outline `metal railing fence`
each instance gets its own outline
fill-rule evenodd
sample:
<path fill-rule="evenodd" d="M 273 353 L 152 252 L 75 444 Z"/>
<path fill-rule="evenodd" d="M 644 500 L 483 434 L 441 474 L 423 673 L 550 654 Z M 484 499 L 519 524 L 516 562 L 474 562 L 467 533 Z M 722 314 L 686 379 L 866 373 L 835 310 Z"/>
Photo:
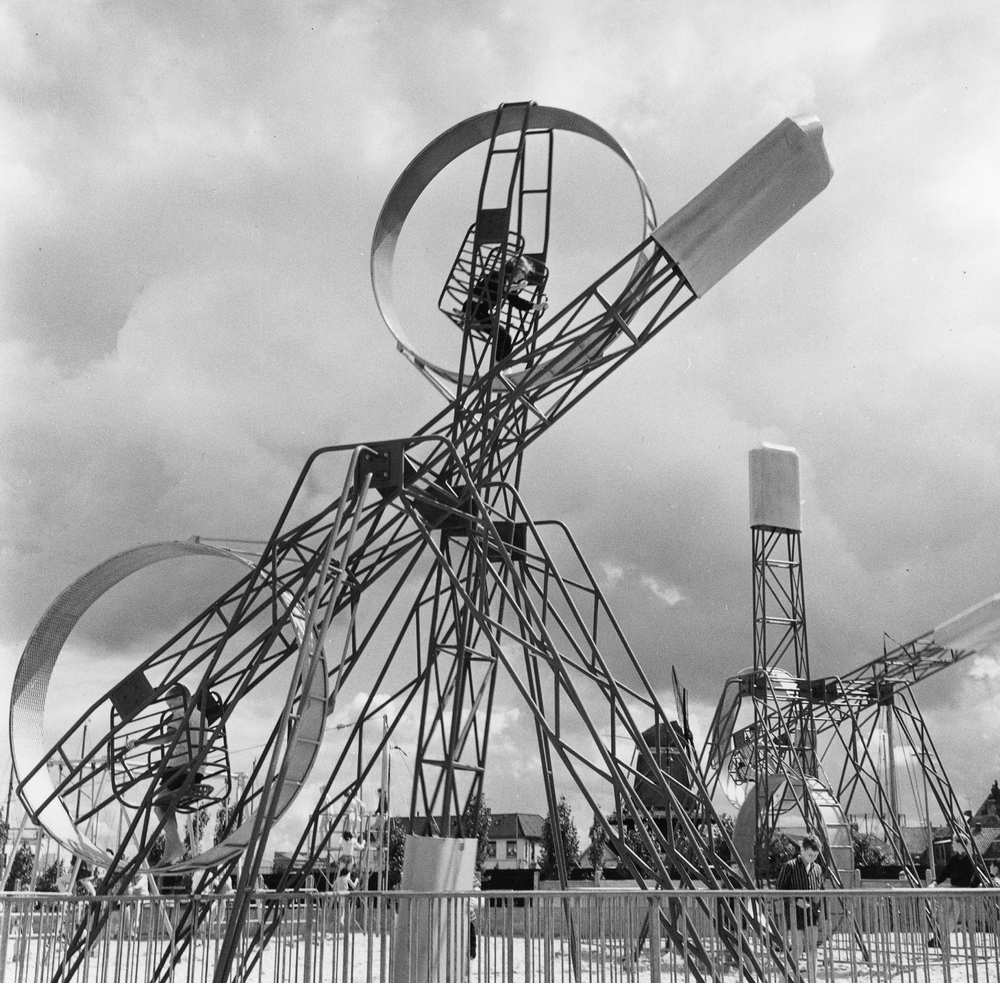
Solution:
<path fill-rule="evenodd" d="M 440 980 L 455 983 L 638 983 L 795 979 L 790 941 L 797 908 L 806 912 L 802 942 L 807 950 L 815 933 L 815 979 L 926 983 L 1000 983 L 1000 890 L 859 890 L 796 895 L 778 892 L 650 892 L 584 889 L 567 892 L 476 892 L 467 894 L 351 893 L 254 894 L 239 953 L 228 978 L 263 983 L 360 983 L 364 981 Z M 86 898 L 49 894 L 0 894 L 0 983 L 43 983 L 62 979 L 93 983 L 207 983 L 215 979 L 232 896 L 142 896 Z M 810 980 L 813 967 L 803 953 L 799 979 Z"/>

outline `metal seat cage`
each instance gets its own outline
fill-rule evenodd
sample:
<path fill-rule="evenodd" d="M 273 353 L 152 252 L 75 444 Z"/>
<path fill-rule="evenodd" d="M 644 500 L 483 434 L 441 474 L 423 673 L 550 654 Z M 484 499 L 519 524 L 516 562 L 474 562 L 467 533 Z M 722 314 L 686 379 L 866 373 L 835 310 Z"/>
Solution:
<path fill-rule="evenodd" d="M 477 235 L 477 224 L 473 223 L 469 228 L 450 270 L 438 301 L 438 309 L 456 325 L 464 330 L 473 304 L 479 300 L 478 285 L 488 281 L 491 276 L 496 278 L 497 294 L 491 321 L 505 314 L 508 320 L 512 314 L 510 305 L 503 302 L 508 299 L 509 279 L 500 273 L 501 269 L 519 261 L 523 257 L 530 260 L 541 272 L 539 276 L 528 278 L 526 296 L 535 304 L 543 296 L 549 273 L 541 255 L 524 253 L 525 242 L 523 236 L 514 231 L 507 232 L 506 241 L 498 244 L 483 241 L 482 237 Z"/>
<path fill-rule="evenodd" d="M 114 796 L 125 806 L 137 810 L 148 800 L 148 782 L 159 785 L 175 771 L 172 761 L 190 762 L 192 773 L 176 791 L 170 806 L 175 812 L 190 813 L 226 802 L 231 790 L 231 774 L 225 726 L 215 708 L 220 702 L 218 696 L 202 689 L 180 718 L 159 699 L 149 701 L 129 714 L 120 712 L 120 699 L 111 708 L 108 760 Z M 158 792 L 152 799 L 162 801 L 165 796 Z"/>

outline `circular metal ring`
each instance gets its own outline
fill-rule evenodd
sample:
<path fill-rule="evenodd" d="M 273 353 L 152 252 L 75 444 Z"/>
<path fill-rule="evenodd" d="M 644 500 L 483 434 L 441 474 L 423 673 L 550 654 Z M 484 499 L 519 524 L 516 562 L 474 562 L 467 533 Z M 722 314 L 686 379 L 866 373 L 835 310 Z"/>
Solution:
<path fill-rule="evenodd" d="M 392 278 L 396 245 L 407 218 L 421 194 L 445 167 L 470 149 L 490 139 L 497 121 L 498 111 L 488 111 L 469 118 L 447 130 L 424 148 L 400 175 L 385 201 L 376 224 L 371 247 L 371 276 L 376 302 L 383 320 L 396 341 L 397 347 L 421 369 L 440 381 L 453 385 L 471 382 L 470 376 L 463 377 L 458 371 L 429 362 L 418 353 L 406 335 L 395 302 Z M 587 118 L 563 109 L 531 105 L 529 119 L 530 129 L 550 129 L 571 132 L 595 140 L 613 151 L 629 168 L 635 179 L 642 203 L 643 229 L 640 241 L 644 241 L 656 226 L 655 211 L 645 183 L 628 153 L 608 132 Z M 501 112 L 497 135 L 520 129 L 520 114 Z M 635 273 L 644 265 L 644 258 L 639 257 Z"/>
<path fill-rule="evenodd" d="M 94 864 L 106 867 L 109 857 L 79 828 L 56 791 L 44 761 L 51 752 L 44 739 L 44 716 L 49 684 L 63 646 L 76 624 L 93 604 L 120 582 L 148 567 L 170 559 L 199 556 L 236 562 L 252 570 L 253 564 L 240 554 L 195 540 L 180 542 L 163 542 L 139 546 L 107 559 L 74 582 L 52 603 L 35 628 L 23 652 L 13 681 L 10 710 L 10 739 L 12 759 L 19 794 L 30 816 L 65 848 Z M 327 679 L 325 664 L 312 673 L 311 689 L 301 702 L 311 709 L 305 712 L 294 743 L 288 747 L 291 779 L 283 784 L 277 805 L 276 818 L 288 808 L 314 762 L 325 725 L 325 714 L 314 708 L 325 706 Z M 242 822 L 226 839 L 184 862 L 163 869 L 172 871 L 193 868 L 208 868 L 237 856 L 248 846 L 255 812 L 247 809 Z M 301 643 L 302 618 L 290 617 L 296 636 Z"/>

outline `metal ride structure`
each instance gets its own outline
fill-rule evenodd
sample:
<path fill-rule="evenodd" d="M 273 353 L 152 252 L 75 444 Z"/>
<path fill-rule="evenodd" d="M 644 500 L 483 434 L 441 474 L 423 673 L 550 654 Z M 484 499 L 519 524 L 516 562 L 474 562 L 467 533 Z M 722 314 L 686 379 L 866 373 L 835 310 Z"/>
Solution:
<path fill-rule="evenodd" d="M 883 839 L 890 845 L 894 862 L 902 866 L 911 884 L 919 882 L 904 843 L 894 768 L 884 774 L 875 752 L 886 737 L 890 767 L 897 749 L 912 756 L 917 776 L 923 786 L 925 821 L 930 825 L 930 802 L 936 804 L 953 835 L 961 838 L 984 879 L 989 873 L 959 800 L 952 787 L 912 690 L 915 684 L 978 653 L 986 651 L 1000 641 L 1000 595 L 993 595 L 906 643 L 887 649 L 883 655 L 839 677 L 826 677 L 813 684 L 820 755 L 840 764 L 833 790 L 846 811 L 858 802 L 868 805 L 879 822 Z M 932 843 L 928 843 L 929 856 L 933 856 Z"/>
<path fill-rule="evenodd" d="M 47 681 L 77 609 L 63 596 L 44 619 L 61 630 L 38 629 L 18 669 L 12 700 L 12 733 L 19 794 L 29 812 L 43 823 L 54 809 L 62 822 L 69 791 L 121 766 L 141 729 L 176 681 L 197 680 L 192 693 L 219 693 L 222 712 L 212 724 L 192 696 L 181 723 L 198 721 L 201 737 L 178 793 L 197 795 L 206 763 L 222 746 L 227 718 L 281 666 L 291 667 L 286 696 L 245 799 L 237 801 L 218 849 L 171 865 L 167 872 L 194 871 L 204 884 L 239 864 L 239 881 L 215 976 L 248 975 L 275 923 L 265 921 L 247 944 L 240 937 L 270 828 L 304 784 L 341 691 L 363 674 L 366 696 L 328 773 L 313 781 L 315 802 L 278 889 L 297 889 L 410 709 L 420 713 L 410 811 L 437 818 L 442 835 L 472 833 L 482 800 L 494 698 L 498 685 L 512 686 L 532 715 L 549 813 L 556 815 L 558 770 L 573 780 L 598 813 L 595 791 L 602 785 L 614 794 L 617 821 L 606 821 L 611 844 L 642 886 L 686 886 L 698 878 L 714 888 L 750 886 L 747 869 L 717 866 L 711 842 L 714 813 L 693 759 L 681 771 L 659 769 L 671 723 L 577 546 L 562 523 L 532 519 L 519 492 L 523 453 L 532 442 L 825 187 L 831 176 L 818 120 L 786 120 L 670 219 L 656 226 L 649 194 L 624 149 L 596 124 L 566 111 L 522 102 L 472 117 L 443 134 L 416 157 L 391 190 L 375 227 L 371 265 L 376 301 L 399 349 L 445 397 L 448 405 L 412 437 L 394 441 L 321 448 L 308 459 L 268 542 L 243 578 L 86 712 L 109 711 L 110 730 L 69 780 L 45 786 L 49 762 L 60 759 L 74 727 L 51 747 L 22 737 L 44 717 Z M 551 154 L 560 130 L 597 140 L 627 164 L 640 192 L 645 227 L 641 243 L 553 316 L 542 319 L 541 295 L 548 279 Z M 420 194 L 451 161 L 485 142 L 488 152 L 476 215 L 441 294 L 440 307 L 462 334 L 458 368 L 429 363 L 407 341 L 393 292 L 393 259 L 401 231 Z M 163 753 L 101 887 L 113 892 L 146 860 L 162 821 L 149 818 L 170 761 Z M 692 922 L 664 915 L 666 936 L 685 952 L 696 979 L 711 977 L 713 961 Z M 323 468 L 333 465 L 342 478 L 340 490 L 318 513 L 299 519 Z M 723 938 L 743 965 L 759 968 L 760 952 L 731 932 Z M 59 978 L 72 977 L 88 938 L 82 927 Z M 526 181 L 528 153 L 543 155 L 544 184 L 533 188 Z M 524 259 L 527 299 L 516 304 L 513 275 Z M 764 924 L 763 941 L 782 962 L 785 944 Z M 195 926 L 181 922 L 171 954 L 176 960 Z M 545 216 L 540 230 L 521 219 L 530 204 Z M 564 885 L 568 866 L 556 837 L 556 862 Z M 504 187 L 498 201 L 488 200 L 487 187 Z M 757 925 L 753 911 L 731 913 Z"/>
<path fill-rule="evenodd" d="M 771 881 L 769 850 L 772 838 L 784 825 L 812 831 L 823 840 L 829 869 L 838 882 L 854 869 L 853 842 L 847 817 L 860 804 L 869 806 L 893 857 L 913 886 L 919 881 L 904 841 L 892 758 L 896 747 L 906 748 L 913 756 L 923 786 L 928 825 L 930 800 L 937 805 L 954 834 L 961 837 L 984 877 L 987 870 L 911 690 L 916 683 L 1000 641 L 1000 595 L 994 595 L 922 635 L 841 676 L 813 677 L 809 666 L 802 567 L 797 455 L 791 449 L 765 446 L 751 452 L 751 510 L 754 616 L 754 666 L 727 681 L 699 760 L 710 793 L 729 781 L 745 788 L 747 796 L 736 823 L 733 839 L 761 886 Z M 889 773 L 878 761 L 884 734 L 888 739 Z M 753 720 L 737 728 L 746 700 L 750 700 Z"/>
<path fill-rule="evenodd" d="M 255 555 L 193 541 L 144 545 L 109 558 L 76 581 L 55 600 L 34 630 L 26 646 L 13 685 L 10 720 L 11 741 L 18 793 L 29 815 L 65 847 L 92 864 L 105 866 L 108 858 L 87 829 L 96 823 L 108 826 L 108 809 L 117 825 L 128 822 L 119 838 L 149 845 L 162 827 L 153 821 L 149 802 L 172 754 L 189 735 L 179 728 L 172 741 L 142 741 L 160 730 L 160 716 L 169 711 L 162 697 L 169 687 L 205 661 L 202 652 L 216 644 L 225 627 L 227 608 L 221 603 L 171 640 L 170 651 L 183 646 L 187 658 L 183 665 L 169 655 L 148 659 L 124 677 L 79 717 L 49 749 L 44 728 L 48 689 L 67 638 L 93 604 L 127 578 L 165 561 L 187 558 L 225 560 L 252 570 Z M 225 730 L 242 694 L 256 685 L 255 678 L 268 679 L 280 660 L 253 660 L 244 653 L 237 653 L 205 673 L 185 713 L 203 718 L 197 734 L 201 752 L 187 784 L 179 789 L 178 811 L 185 813 L 227 800 L 232 790 Z M 247 842 L 236 826 L 229 841 L 197 858 L 206 868 L 240 855 Z M 291 612 L 278 632 L 284 650 L 297 651 L 303 628 L 302 619 Z M 92 739 L 77 756 L 71 750 L 90 722 Z M 307 699 L 324 703 L 325 677 Z M 103 736 L 94 725 L 103 714 L 110 724 Z M 240 803 L 243 814 L 249 813 L 250 800 Z M 319 734 L 314 714 L 311 733 Z"/>
<path fill-rule="evenodd" d="M 702 767 L 713 794 L 724 779 L 749 790 L 733 829 L 736 846 L 760 886 L 773 882 L 769 853 L 774 836 L 788 820 L 821 836 L 828 867 L 838 884 L 842 872 L 853 872 L 853 845 L 848 820 L 823 773 L 818 755 L 807 636 L 797 456 L 792 449 L 766 445 L 750 452 L 750 507 L 752 542 L 753 667 L 726 682 L 701 758 Z M 754 720 L 736 732 L 735 727 L 743 701 L 749 699 Z"/>
<path fill-rule="evenodd" d="M 264 744 L 250 780 L 233 799 L 226 735 L 247 694 L 288 674 L 284 663 L 301 651 L 312 652 L 304 642 L 315 634 L 285 593 L 259 600 L 256 612 L 239 607 L 243 596 L 231 591 L 93 702 L 52 745 L 45 729 L 48 691 L 65 644 L 74 627 L 95 603 L 127 578 L 163 562 L 183 558 L 222 560 L 253 570 L 256 554 L 195 541 L 144 545 L 109 558 L 73 583 L 50 606 L 28 641 L 13 682 L 10 721 L 12 758 L 17 779 L 16 790 L 28 815 L 59 843 L 93 866 L 108 870 L 99 887 L 104 895 L 124 891 L 137 871 L 152 866 L 149 856 L 169 819 L 166 811 L 157 811 L 166 788 L 171 792 L 170 814 L 184 816 L 226 800 L 235 802 L 219 843 L 158 872 L 165 877 L 202 872 L 201 888 L 229 872 L 248 846 L 260 804 L 268 805 L 272 821 L 289 807 L 315 759 L 326 715 L 327 675 L 318 671 L 290 688 L 296 727 L 284 742 L 291 713 L 285 711 Z M 79 925 L 58 978 L 71 977 L 109 913 Z M 166 695 L 174 684 L 190 682 L 192 675 L 198 680 L 179 720 L 167 728 L 164 720 L 172 714 Z M 228 633 L 236 618 L 247 628 L 267 621 L 268 649 L 235 644 L 245 640 L 239 632 Z M 263 796 L 264 776 L 284 757 L 286 766 L 283 786 L 269 797 Z M 117 849 L 110 858 L 95 840 L 94 827 L 110 832 Z M 191 759 L 180 783 L 172 781 L 171 761 L 178 753 Z M 89 724 L 91 739 L 84 747 L 80 740 Z M 103 734 L 97 726 L 101 719 L 109 722 Z M 274 605 L 283 613 L 274 619 Z"/>

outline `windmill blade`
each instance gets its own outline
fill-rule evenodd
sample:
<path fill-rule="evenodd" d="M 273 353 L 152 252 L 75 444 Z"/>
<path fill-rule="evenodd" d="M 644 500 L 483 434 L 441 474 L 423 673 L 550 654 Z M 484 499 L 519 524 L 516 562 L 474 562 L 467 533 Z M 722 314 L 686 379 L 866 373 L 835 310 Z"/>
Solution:
<path fill-rule="evenodd" d="M 672 686 L 678 720 L 683 728 L 684 736 L 689 745 L 693 745 L 693 735 L 689 726 L 688 695 L 686 689 L 681 686 L 675 667 L 671 666 Z"/>

